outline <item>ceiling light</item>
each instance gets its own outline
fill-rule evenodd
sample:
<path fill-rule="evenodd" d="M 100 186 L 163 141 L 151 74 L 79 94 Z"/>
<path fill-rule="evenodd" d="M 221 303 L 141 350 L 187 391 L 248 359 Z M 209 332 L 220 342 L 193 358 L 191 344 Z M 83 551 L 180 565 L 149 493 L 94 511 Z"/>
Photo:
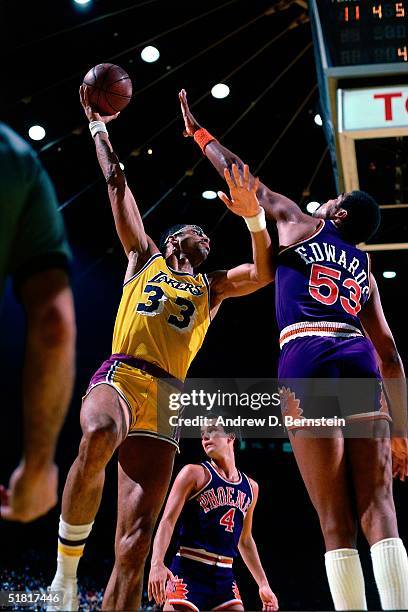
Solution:
<path fill-rule="evenodd" d="M 38 125 L 35 125 L 30 127 L 28 132 L 29 136 L 32 140 L 38 141 L 42 140 L 45 136 L 46 134 L 45 130 L 42 126 Z"/>
<path fill-rule="evenodd" d="M 91 1 L 89 0 L 74 0 L 75 3 L 80 5 L 84 5 L 89 3 Z"/>
<path fill-rule="evenodd" d="M 320 203 L 315 201 L 314 201 L 307 203 L 306 210 L 311 214 L 312 214 L 320 207 Z"/>
<path fill-rule="evenodd" d="M 141 55 L 142 60 L 148 63 L 152 63 L 157 61 L 159 59 L 160 55 L 160 54 L 159 50 L 155 47 L 151 46 L 147 46 L 142 50 Z"/>
<path fill-rule="evenodd" d="M 392 279 L 396 277 L 397 275 L 398 274 L 394 271 L 384 271 L 383 273 L 383 277 L 387 279 Z"/>
<path fill-rule="evenodd" d="M 214 85 L 211 91 L 212 96 L 218 99 L 220 99 L 224 98 L 228 96 L 230 92 L 230 88 L 225 84 L 220 83 L 215 85 Z"/>
<path fill-rule="evenodd" d="M 316 125 L 321 126 L 323 125 L 323 121 L 321 116 L 320 114 L 316 114 L 314 117 L 314 121 Z"/>
<path fill-rule="evenodd" d="M 153 154 L 153 151 L 150 147 L 147 151 L 148 154 L 151 155 Z"/>
<path fill-rule="evenodd" d="M 210 200 L 217 198 L 217 194 L 215 191 L 211 190 L 206 190 L 202 193 L 202 197 L 205 199 Z"/>

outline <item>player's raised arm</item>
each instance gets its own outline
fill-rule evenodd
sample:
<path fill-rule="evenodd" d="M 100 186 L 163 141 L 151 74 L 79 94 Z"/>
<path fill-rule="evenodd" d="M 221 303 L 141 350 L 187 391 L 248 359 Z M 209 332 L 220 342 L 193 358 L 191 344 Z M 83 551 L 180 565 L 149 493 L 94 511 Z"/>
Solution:
<path fill-rule="evenodd" d="M 174 482 L 167 501 L 162 518 L 157 530 L 153 545 L 151 564 L 148 583 L 148 596 L 149 600 L 154 599 L 159 606 L 164 604 L 166 597 L 165 593 L 167 579 L 175 579 L 171 572 L 164 564 L 164 559 L 173 534 L 174 528 L 187 499 L 192 493 L 196 487 L 197 483 L 197 475 L 202 472 L 202 467 L 197 465 L 185 465 L 177 476 Z"/>
<path fill-rule="evenodd" d="M 251 479 L 251 484 L 253 491 L 253 501 L 248 510 L 244 520 L 243 527 L 238 546 L 239 551 L 242 558 L 255 580 L 259 588 L 259 593 L 263 606 L 262 610 L 269 611 L 273 611 L 278 610 L 278 601 L 276 596 L 271 589 L 260 559 L 256 544 L 252 534 L 252 523 L 254 510 L 257 502 L 259 489 L 258 484 Z"/>
<path fill-rule="evenodd" d="M 138 253 L 138 268 L 151 255 L 159 251 L 150 237 L 146 234 L 141 216 L 135 199 L 126 181 L 125 175 L 120 167 L 118 158 L 112 147 L 105 124 L 117 118 L 119 113 L 109 116 L 102 116 L 93 110 L 90 104 L 86 85 L 80 85 L 80 99 L 85 113 L 90 123 L 91 133 L 94 139 L 98 160 L 108 187 L 108 191 L 117 232 L 127 255 L 133 252 Z"/>
<path fill-rule="evenodd" d="M 244 163 L 237 155 L 226 148 L 210 134 L 197 122 L 190 109 L 188 104 L 186 91 L 184 89 L 180 91 L 179 96 L 185 127 L 184 135 L 187 137 L 193 137 L 206 156 L 221 176 L 224 176 L 224 171 L 226 168 L 231 169 L 232 165 L 236 164 L 241 174 L 243 174 Z M 260 204 L 265 210 L 267 218 L 277 222 L 295 222 L 302 219 L 304 215 L 296 203 L 283 195 L 272 191 L 267 186 L 260 182 L 257 190 L 257 194 Z"/>
<path fill-rule="evenodd" d="M 236 297 L 249 294 L 268 284 L 274 280 L 275 267 L 274 262 L 272 242 L 266 226 L 264 210 L 260 206 L 257 196 L 257 191 L 259 180 L 251 177 L 247 164 L 244 168 L 243 175 L 240 175 L 237 166 L 233 163 L 231 175 L 228 169 L 224 169 L 224 175 L 230 190 L 230 198 L 220 191 L 219 197 L 233 213 L 244 218 L 251 233 L 253 258 L 253 263 L 246 263 L 229 270 L 221 270 L 208 274 L 211 287 L 211 308 L 217 307 L 222 300 L 229 297 Z"/>
<path fill-rule="evenodd" d="M 403 365 L 392 334 L 384 314 L 377 285 L 373 275 L 371 273 L 371 295 L 360 314 L 360 319 L 367 334 L 372 341 L 379 358 L 379 366 L 389 401 L 391 414 L 393 421 L 392 453 L 393 457 L 393 474 L 403 480 L 408 476 L 408 450 L 407 427 L 407 391 L 405 375 Z"/>

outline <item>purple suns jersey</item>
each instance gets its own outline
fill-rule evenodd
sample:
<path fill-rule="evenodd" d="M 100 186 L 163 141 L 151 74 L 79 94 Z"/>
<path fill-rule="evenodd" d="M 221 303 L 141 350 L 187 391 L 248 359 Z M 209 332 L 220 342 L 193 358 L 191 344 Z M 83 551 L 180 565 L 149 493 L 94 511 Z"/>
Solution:
<path fill-rule="evenodd" d="M 232 482 L 221 477 L 211 463 L 207 461 L 202 464 L 209 473 L 211 479 L 201 490 L 187 500 L 181 514 L 178 541 L 180 547 L 199 549 L 227 557 L 236 557 L 238 553 L 238 544 L 241 534 L 246 513 L 253 500 L 252 488 L 247 476 L 243 473 L 239 472 L 240 479 L 236 482 Z"/>
<path fill-rule="evenodd" d="M 345 241 L 333 222 L 322 220 L 318 228 L 311 236 L 285 248 L 279 253 L 276 277 L 276 315 L 280 331 L 303 322 L 324 322 L 344 324 L 362 330 L 358 315 L 370 293 L 370 263 L 368 254 Z"/>

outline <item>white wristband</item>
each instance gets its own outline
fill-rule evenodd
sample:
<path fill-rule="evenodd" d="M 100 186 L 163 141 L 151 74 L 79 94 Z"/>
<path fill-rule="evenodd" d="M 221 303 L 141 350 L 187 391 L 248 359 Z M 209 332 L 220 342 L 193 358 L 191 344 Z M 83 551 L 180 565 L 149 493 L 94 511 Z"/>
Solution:
<path fill-rule="evenodd" d="M 92 137 L 94 138 L 97 133 L 100 132 L 108 133 L 105 123 L 102 121 L 92 121 L 89 123 L 89 127 Z"/>
<path fill-rule="evenodd" d="M 266 223 L 265 212 L 262 207 L 260 211 L 257 215 L 249 217 L 243 217 L 250 232 L 258 232 L 266 229 Z"/>

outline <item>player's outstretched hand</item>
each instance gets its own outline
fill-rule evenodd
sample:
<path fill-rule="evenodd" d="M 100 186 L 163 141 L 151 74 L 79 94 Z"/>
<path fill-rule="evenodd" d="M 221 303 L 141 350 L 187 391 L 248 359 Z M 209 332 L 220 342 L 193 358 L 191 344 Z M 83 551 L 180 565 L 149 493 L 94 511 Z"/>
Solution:
<path fill-rule="evenodd" d="M 28 471 L 23 464 L 17 467 L 11 475 L 8 490 L 0 484 L 0 510 L 1 518 L 5 520 L 18 521 L 26 523 L 34 520 L 45 514 L 56 505 L 57 501 L 58 469 L 56 465 L 52 464 L 40 470 Z"/>
<path fill-rule="evenodd" d="M 392 461 L 393 477 L 398 478 L 403 482 L 408 476 L 408 439 L 395 437 L 391 441 L 392 457 Z"/>
<path fill-rule="evenodd" d="M 171 571 L 162 563 L 158 564 L 151 565 L 148 583 L 148 597 L 149 601 L 154 600 L 159 605 L 164 605 L 166 598 L 166 585 L 168 580 L 174 581 L 175 578 Z"/>
<path fill-rule="evenodd" d="M 230 199 L 224 192 L 218 192 L 218 196 L 227 207 L 234 213 L 239 216 L 248 217 L 256 216 L 260 212 L 261 208 L 256 194 L 259 186 L 259 178 L 253 179 L 250 174 L 248 165 L 244 165 L 244 172 L 242 177 L 239 171 L 237 165 L 233 163 L 232 168 L 232 175 L 226 167 L 224 171 L 224 176 L 230 191 Z"/>
<path fill-rule="evenodd" d="M 259 594 L 263 605 L 262 610 L 268 612 L 277 611 L 279 608 L 278 600 L 276 596 L 268 585 L 259 587 Z"/>
<path fill-rule="evenodd" d="M 119 116 L 120 112 L 115 113 L 117 114 L 107 116 L 101 115 L 93 109 L 89 100 L 89 93 L 87 85 L 82 84 L 79 90 L 80 100 L 86 116 L 89 122 L 94 121 L 101 121 L 107 123 L 115 119 Z"/>
<path fill-rule="evenodd" d="M 185 129 L 183 133 L 184 137 L 193 137 L 195 132 L 201 128 L 201 127 L 191 112 L 188 104 L 186 91 L 183 88 L 179 93 L 179 98 L 181 106 L 182 113 L 185 125 Z"/>

